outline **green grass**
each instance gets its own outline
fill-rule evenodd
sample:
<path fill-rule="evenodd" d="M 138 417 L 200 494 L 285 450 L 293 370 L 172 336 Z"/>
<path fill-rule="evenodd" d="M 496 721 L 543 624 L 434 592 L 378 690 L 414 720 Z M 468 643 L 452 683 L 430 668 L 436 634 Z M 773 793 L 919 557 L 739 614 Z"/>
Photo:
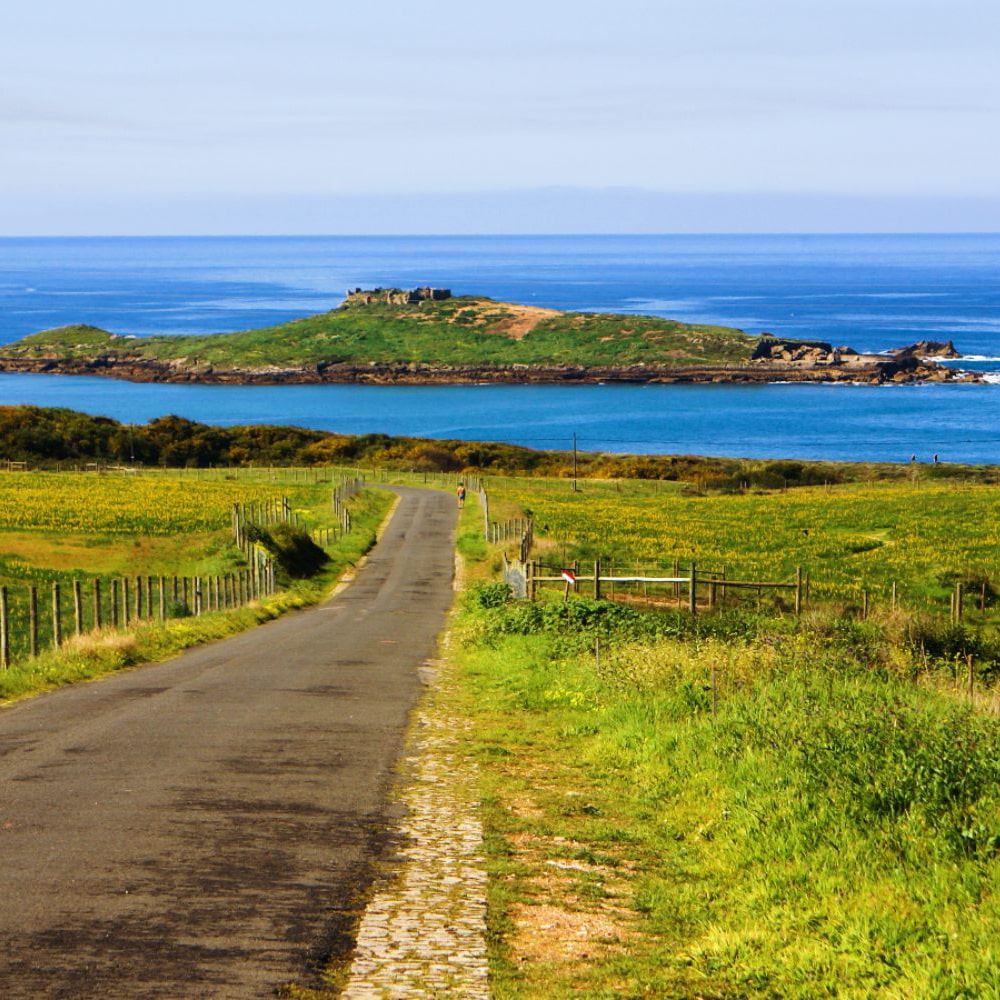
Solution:
<path fill-rule="evenodd" d="M 1000 992 L 1000 950 L 995 943 L 1000 875 L 1000 721 L 970 710 L 946 682 L 913 683 L 922 662 L 893 643 L 867 641 L 851 623 L 756 620 L 741 638 L 731 626 L 636 642 L 630 615 L 605 624 L 601 675 L 596 672 L 592 640 L 599 629 L 582 618 L 525 625 L 521 607 L 486 608 L 478 601 L 460 623 L 462 683 L 454 704 L 470 718 L 466 747 L 481 769 L 490 872 L 489 918 L 494 990 L 497 997 L 595 996 L 978 997 Z"/>
<path fill-rule="evenodd" d="M 355 564 L 374 542 L 376 529 L 384 518 L 393 500 L 391 494 L 366 490 L 351 500 L 352 532 L 328 546 L 329 561 L 318 574 L 307 580 L 279 580 L 279 592 L 241 609 L 178 619 L 161 624 L 141 623 L 124 632 L 92 631 L 90 601 L 84 600 L 84 635 L 70 639 L 57 651 L 48 649 L 35 659 L 27 658 L 27 628 L 12 632 L 12 651 L 20 657 L 9 670 L 0 670 L 0 702 L 26 696 L 61 685 L 87 679 L 140 663 L 166 659 L 193 645 L 230 636 L 291 610 L 313 604 L 324 598 L 347 567 Z M 89 583 L 93 575 L 83 570 L 53 571 L 26 564 L 17 567 L 19 574 L 11 587 L 12 613 L 22 625 L 26 619 L 26 583 L 51 584 L 55 579 L 62 583 L 63 630 L 68 634 L 73 623 L 71 579 L 81 577 Z M 296 503 L 312 528 L 332 525 L 328 487 L 305 487 L 299 490 Z M 225 540 L 213 561 L 199 563 L 200 572 L 207 575 L 209 565 L 222 572 L 221 566 L 239 566 L 240 555 Z M 50 590 L 40 587 L 40 639 L 43 650 L 51 641 Z M 129 547 L 129 539 L 120 539 L 121 547 Z M 105 602 L 110 589 L 104 586 Z"/>
<path fill-rule="evenodd" d="M 932 608 L 947 615 L 949 595 L 959 581 L 968 587 L 970 612 L 985 583 L 990 607 L 1000 589 L 1000 494 L 992 484 L 934 479 L 842 484 L 763 493 L 701 495 L 677 490 L 656 492 L 647 484 L 605 484 L 587 484 L 579 493 L 538 480 L 490 480 L 490 502 L 503 512 L 530 511 L 535 517 L 536 536 L 551 559 L 590 561 L 597 555 L 625 570 L 641 567 L 671 569 L 675 560 L 682 568 L 693 562 L 716 571 L 724 566 L 730 579 L 788 580 L 799 565 L 811 575 L 812 600 L 858 605 L 862 590 L 869 590 L 873 604 L 888 605 L 893 582 L 900 600 L 908 607 Z"/>
<path fill-rule="evenodd" d="M 745 363 L 756 341 L 740 331 L 722 327 L 691 325 L 654 317 L 581 313 L 568 313 L 542 318 L 518 340 L 507 333 L 517 307 L 480 298 L 458 298 L 416 306 L 352 305 L 278 326 L 221 335 L 126 338 L 84 326 L 70 326 L 34 334 L 4 348 L 5 357 L 35 357 L 92 358 L 105 355 L 165 360 L 185 359 L 188 365 L 250 368 L 311 366 L 321 363 L 384 363 L 442 365 L 567 365 L 578 367 L 648 363 L 673 365 Z"/>

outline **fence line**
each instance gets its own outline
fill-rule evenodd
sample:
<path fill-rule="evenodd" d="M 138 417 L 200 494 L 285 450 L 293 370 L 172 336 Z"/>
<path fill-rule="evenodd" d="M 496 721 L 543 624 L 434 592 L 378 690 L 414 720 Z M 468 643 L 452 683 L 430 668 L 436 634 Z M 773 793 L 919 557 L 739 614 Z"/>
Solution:
<path fill-rule="evenodd" d="M 278 523 L 305 527 L 287 496 L 233 505 L 231 525 L 234 543 L 247 560 L 248 568 L 221 575 L 178 576 L 153 575 L 93 577 L 85 581 L 74 579 L 65 593 L 59 580 L 52 583 L 50 601 L 39 602 L 39 585 L 0 585 L 0 670 L 39 654 L 43 637 L 56 650 L 65 643 L 70 622 L 73 636 L 108 629 L 115 631 L 140 622 L 164 621 L 241 607 L 277 591 L 277 567 L 272 557 L 253 539 L 251 527 L 265 528 Z M 342 473 L 331 495 L 331 504 L 338 519 L 337 527 L 312 529 L 310 536 L 320 544 L 329 544 L 351 532 L 352 523 L 348 501 L 364 488 L 364 478 Z"/>
<path fill-rule="evenodd" d="M 332 509 L 337 517 L 340 528 L 341 534 L 349 534 L 351 530 L 351 513 L 345 502 L 364 488 L 365 480 L 361 475 L 350 477 L 344 475 L 341 484 L 333 489 L 331 500 Z"/>
<path fill-rule="evenodd" d="M 7 669 L 12 663 L 39 655 L 43 636 L 54 650 L 60 648 L 70 637 L 107 629 L 116 630 L 134 623 L 159 622 L 237 608 L 276 592 L 276 566 L 272 559 L 264 557 L 246 569 L 220 575 L 176 576 L 146 575 L 107 578 L 95 577 L 85 581 L 74 579 L 67 593 L 58 581 L 51 584 L 51 600 L 39 602 L 39 588 L 36 584 L 0 587 L 0 668 Z"/>
<path fill-rule="evenodd" d="M 682 587 L 686 592 L 688 609 L 693 614 L 697 614 L 699 586 L 705 595 L 704 602 L 710 610 L 726 599 L 727 590 L 754 590 L 760 595 L 765 590 L 793 592 L 795 615 L 801 614 L 805 601 L 807 576 L 798 566 L 793 580 L 771 581 L 728 580 L 723 574 L 699 571 L 695 562 L 690 563 L 687 575 L 616 574 L 612 571 L 605 572 L 600 560 L 595 560 L 592 574 L 582 574 L 571 569 L 561 570 L 556 575 L 546 575 L 540 562 L 531 559 L 509 558 L 503 553 L 502 579 L 511 586 L 515 596 L 522 599 L 535 600 L 539 586 L 554 583 L 562 585 L 566 600 L 571 592 L 579 593 L 581 583 L 590 583 L 595 600 L 614 595 L 614 584 L 643 584 L 643 599 L 649 599 L 649 585 L 672 585 L 674 598 L 679 603 L 682 595 L 677 588 Z"/>
<path fill-rule="evenodd" d="M 534 523 L 532 518 L 522 517 L 511 518 L 500 522 L 491 520 L 489 509 L 489 498 L 482 480 L 478 491 L 484 519 L 484 537 L 487 542 L 495 544 L 512 540 L 516 540 L 518 544 L 518 558 L 523 562 L 528 560 L 534 544 Z"/>

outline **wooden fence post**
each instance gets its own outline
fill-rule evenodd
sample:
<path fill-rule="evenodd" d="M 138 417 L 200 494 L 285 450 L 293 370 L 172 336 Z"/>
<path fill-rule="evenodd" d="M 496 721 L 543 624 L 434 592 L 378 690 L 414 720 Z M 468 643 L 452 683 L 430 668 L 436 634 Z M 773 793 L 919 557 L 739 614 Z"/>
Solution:
<path fill-rule="evenodd" d="M 58 649 L 62 643 L 61 595 L 60 592 L 60 584 L 56 581 L 53 585 L 52 599 L 53 603 L 53 620 L 52 624 L 53 636 L 53 648 Z"/>
<path fill-rule="evenodd" d="M 9 618 L 8 591 L 6 586 L 0 586 L 0 669 L 7 670 L 10 666 L 10 639 Z"/>
<path fill-rule="evenodd" d="M 81 636 L 83 629 L 83 622 L 82 595 L 80 581 L 75 578 L 72 582 L 74 613 L 74 630 L 76 636 Z"/>
<path fill-rule="evenodd" d="M 594 563 L 594 600 L 601 600 L 601 562 L 598 558 Z"/>
<path fill-rule="evenodd" d="M 690 565 L 689 594 L 689 611 L 694 616 L 697 612 L 697 605 L 696 590 L 697 584 L 696 565 L 693 561 Z"/>
<path fill-rule="evenodd" d="M 158 608 L 159 620 L 162 622 L 166 620 L 166 577 L 161 574 L 158 578 Z"/>
<path fill-rule="evenodd" d="M 95 578 L 93 582 L 93 625 L 95 630 L 100 630 L 102 625 L 101 589 L 100 578 Z"/>
<path fill-rule="evenodd" d="M 121 605 L 122 611 L 121 622 L 123 627 L 128 627 L 130 620 L 130 592 L 129 581 L 127 577 L 122 577 L 121 582 Z"/>
<path fill-rule="evenodd" d="M 29 633 L 30 655 L 33 657 L 37 657 L 39 653 L 39 624 L 37 594 L 37 588 L 34 584 L 29 587 Z"/>
<path fill-rule="evenodd" d="M 111 580 L 110 609 L 111 628 L 117 629 L 119 624 L 119 580 L 116 578 Z"/>
<path fill-rule="evenodd" d="M 795 598 L 795 615 L 800 616 L 802 612 L 802 591 L 803 575 L 801 566 L 796 566 Z"/>

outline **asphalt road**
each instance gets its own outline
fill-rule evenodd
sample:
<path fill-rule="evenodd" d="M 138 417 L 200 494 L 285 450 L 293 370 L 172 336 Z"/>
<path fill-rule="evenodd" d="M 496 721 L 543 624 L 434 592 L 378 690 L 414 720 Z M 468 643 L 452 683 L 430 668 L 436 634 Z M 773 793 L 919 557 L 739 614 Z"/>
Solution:
<path fill-rule="evenodd" d="M 0 711 L 0 998 L 267 997 L 283 982 L 317 986 L 316 971 L 329 955 L 349 950 L 353 915 L 389 845 L 385 831 L 393 810 L 389 791 L 407 717 L 420 692 L 418 668 L 434 651 L 451 597 L 455 500 L 440 492 L 400 489 L 401 502 L 381 541 L 349 587 L 327 603 L 161 664 L 65 689 Z"/>

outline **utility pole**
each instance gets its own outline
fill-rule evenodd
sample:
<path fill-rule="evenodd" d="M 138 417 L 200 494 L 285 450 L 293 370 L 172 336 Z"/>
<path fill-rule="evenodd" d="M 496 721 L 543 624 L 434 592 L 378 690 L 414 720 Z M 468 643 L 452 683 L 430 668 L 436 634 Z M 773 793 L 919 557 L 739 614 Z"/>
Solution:
<path fill-rule="evenodd" d="M 577 436 L 575 430 L 573 433 L 573 491 L 578 492 L 577 477 Z"/>

